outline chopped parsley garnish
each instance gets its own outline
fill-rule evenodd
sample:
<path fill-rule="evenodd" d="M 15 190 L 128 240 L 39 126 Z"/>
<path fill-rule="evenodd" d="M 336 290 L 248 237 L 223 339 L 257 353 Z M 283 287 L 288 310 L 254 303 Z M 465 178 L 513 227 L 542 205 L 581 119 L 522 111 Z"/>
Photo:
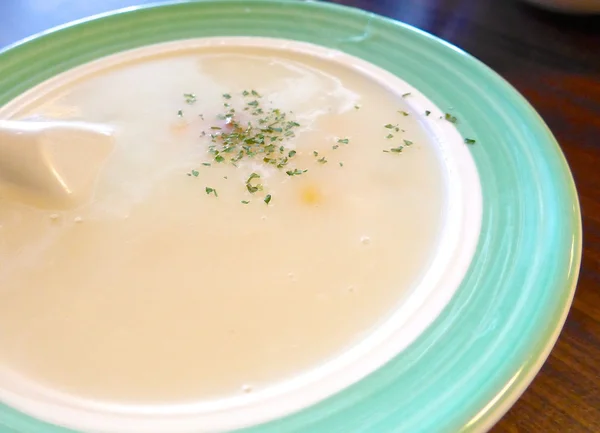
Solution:
<path fill-rule="evenodd" d="M 285 140 L 295 136 L 293 129 L 301 125 L 295 121 L 287 119 L 287 114 L 278 109 L 264 110 L 258 107 L 259 103 L 256 99 L 245 104 L 256 108 L 250 113 L 253 117 L 245 123 L 237 121 L 235 109 L 231 108 L 223 115 L 217 117 L 222 120 L 226 120 L 227 126 L 223 132 L 219 126 L 210 128 L 221 132 L 210 135 L 213 143 L 209 149 L 210 154 L 221 156 L 220 161 L 226 160 L 236 167 L 239 160 L 246 158 L 260 158 L 264 162 L 281 168 L 288 163 L 288 157 L 281 157 L 286 151 Z M 244 91 L 243 96 L 251 95 L 250 91 Z M 255 90 L 253 96 L 261 97 Z"/>
<path fill-rule="evenodd" d="M 217 163 L 229 163 L 235 167 L 243 160 L 251 160 L 251 165 L 263 164 L 280 170 L 290 177 L 306 174 L 307 169 L 293 168 L 295 164 L 294 157 L 298 156 L 295 144 L 289 145 L 289 141 L 295 138 L 301 125 L 294 118 L 293 112 L 270 107 L 271 101 L 264 99 L 256 90 L 243 90 L 241 94 L 245 99 L 241 100 L 244 105 L 243 112 L 236 112 L 234 101 L 240 94 L 223 93 L 222 97 L 227 101 L 223 103 L 223 111 L 216 116 L 219 123 L 207 126 L 205 131 L 201 131 L 201 136 L 209 140 L 207 152 L 214 158 L 211 162 L 201 162 L 202 166 L 210 167 Z M 246 190 L 251 194 L 268 189 L 260 183 L 261 175 L 253 171 L 245 181 Z M 391 139 L 402 130 L 398 124 L 389 123 L 383 126 L 389 130 L 386 139 Z M 335 138 L 332 149 L 337 150 L 340 146 L 349 144 L 350 138 Z M 324 165 L 328 162 L 327 158 L 315 150 L 312 151 L 317 163 Z M 192 104 L 197 101 L 195 94 L 184 94 L 185 102 Z M 401 153 L 405 146 L 399 146 L 383 151 L 390 153 Z M 218 197 L 217 189 L 210 187 L 205 187 L 206 194 Z M 272 199 L 271 194 L 266 194 L 262 200 L 268 205 Z M 186 174 L 197 178 L 200 174 L 198 170 L 192 170 Z M 403 140 L 406 147 L 414 143 L 409 140 Z M 475 140 L 465 138 L 465 143 L 472 144 Z M 407 117 L 410 113 L 403 111 L 397 111 Z M 241 204 L 249 204 L 250 200 L 241 200 Z M 179 117 L 183 117 L 183 110 L 178 110 Z M 339 166 L 344 168 L 344 162 L 338 161 Z M 361 105 L 353 105 L 356 110 L 360 109 Z M 401 97 L 407 97 L 411 93 L 405 93 Z M 447 121 L 453 119 L 447 115 Z M 426 110 L 426 116 L 431 113 Z M 306 155 L 310 152 L 305 150 Z M 203 121 L 203 116 L 199 115 Z"/>
<path fill-rule="evenodd" d="M 179 118 L 183 117 L 183 112 L 182 110 L 178 110 L 177 114 Z"/>
<path fill-rule="evenodd" d="M 254 186 L 250 184 L 246 184 L 246 187 L 249 192 L 253 194 L 254 193 L 258 191 L 262 190 L 262 185 L 258 184 L 255 186 Z"/>
<path fill-rule="evenodd" d="M 426 117 L 427 115 L 428 117 L 431 113 L 431 111 L 427 110 L 425 112 Z"/>
<path fill-rule="evenodd" d="M 309 170 L 305 170 L 295 169 L 294 170 L 290 170 L 286 171 L 286 174 L 289 176 L 301 175 L 302 174 L 308 171 Z"/>
<path fill-rule="evenodd" d="M 260 175 L 256 173 L 252 173 L 246 181 L 246 186 L 247 190 L 251 193 L 254 193 L 260 190 L 262 190 L 262 185 L 258 184 L 254 185 L 250 184 L 253 179 L 259 179 Z"/>
<path fill-rule="evenodd" d="M 397 146 L 399 147 L 388 149 L 390 150 L 385 150 L 382 152 L 391 153 L 401 153 L 403 149 L 403 146 Z"/>
<path fill-rule="evenodd" d="M 411 95 L 411 93 L 409 92 L 402 94 L 403 99 L 404 98 Z"/>
<path fill-rule="evenodd" d="M 464 142 L 467 144 L 475 144 L 476 142 L 476 140 L 468 138 L 465 138 Z"/>
<path fill-rule="evenodd" d="M 253 172 L 249 177 L 246 182 L 246 183 L 250 183 L 253 179 L 257 179 L 260 178 L 260 175 L 256 173 Z"/>
<path fill-rule="evenodd" d="M 451 123 L 457 123 L 457 118 L 449 113 L 445 113 L 445 120 L 449 121 Z"/>
<path fill-rule="evenodd" d="M 185 100 L 186 103 L 190 105 L 194 104 L 197 100 L 196 95 L 192 93 L 184 93 L 183 96 Z"/>

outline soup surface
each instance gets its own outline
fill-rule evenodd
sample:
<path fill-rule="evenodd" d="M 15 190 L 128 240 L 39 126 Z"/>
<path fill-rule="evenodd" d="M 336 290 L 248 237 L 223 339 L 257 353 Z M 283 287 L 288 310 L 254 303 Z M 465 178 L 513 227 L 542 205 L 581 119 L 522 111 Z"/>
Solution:
<path fill-rule="evenodd" d="M 32 117 L 105 123 L 115 127 L 116 146 L 100 173 L 92 196 L 78 208 L 64 210 L 40 209 L 0 197 L 0 369 L 42 386 L 81 398 L 117 402 L 152 403 L 207 400 L 258 390 L 316 367 L 344 352 L 386 319 L 424 275 L 435 253 L 444 213 L 444 178 L 442 165 L 420 122 L 424 114 L 410 111 L 403 89 L 390 89 L 349 66 L 283 49 L 238 47 L 225 45 L 140 56 L 74 79 L 41 95 L 0 111 L 0 116 L 23 119 Z"/>

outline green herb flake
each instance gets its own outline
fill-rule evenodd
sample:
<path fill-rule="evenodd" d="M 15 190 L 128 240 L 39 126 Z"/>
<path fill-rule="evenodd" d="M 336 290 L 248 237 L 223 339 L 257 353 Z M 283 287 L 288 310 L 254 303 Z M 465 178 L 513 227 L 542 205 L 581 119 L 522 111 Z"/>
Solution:
<path fill-rule="evenodd" d="M 396 126 L 392 124 L 386 124 L 384 127 L 388 129 L 392 129 L 396 128 Z"/>
<path fill-rule="evenodd" d="M 259 97 L 260 99 L 261 95 L 259 93 L 254 90 L 251 90 L 251 94 L 256 97 Z"/>
<path fill-rule="evenodd" d="M 323 157 L 317 160 L 317 162 L 320 162 L 318 163 L 323 164 L 327 163 L 327 161 L 325 157 Z"/>
<path fill-rule="evenodd" d="M 288 157 L 290 157 L 290 158 L 296 155 L 298 153 L 294 150 L 292 150 L 288 153 Z"/>
<path fill-rule="evenodd" d="M 354 105 L 354 108 L 357 110 L 361 108 L 359 105 Z"/>
<path fill-rule="evenodd" d="M 397 146 L 399 147 L 388 149 L 390 150 L 385 150 L 382 152 L 391 153 L 401 153 L 403 149 L 403 146 Z"/>
<path fill-rule="evenodd" d="M 284 157 L 280 159 L 279 162 L 276 167 L 280 169 L 284 167 L 288 162 L 288 158 L 286 157 Z"/>
<path fill-rule="evenodd" d="M 313 154 L 316 158 L 318 156 L 318 152 L 317 151 L 313 151 Z"/>
<path fill-rule="evenodd" d="M 409 140 L 405 140 L 407 139 L 403 140 L 405 144 L 405 145 L 409 146 L 413 144 L 413 142 Z"/>
<path fill-rule="evenodd" d="M 431 113 L 431 111 L 427 110 L 425 112 L 426 117 L 427 115 L 428 117 Z"/>
<path fill-rule="evenodd" d="M 344 166 L 343 162 L 339 162 L 339 166 L 342 167 Z"/>
<path fill-rule="evenodd" d="M 445 120 L 446 120 L 451 123 L 457 123 L 457 118 L 449 113 L 445 113 Z"/>
<path fill-rule="evenodd" d="M 214 162 L 220 163 L 225 161 L 225 158 L 224 157 L 220 155 L 216 155 L 214 159 L 216 161 Z"/>
<path fill-rule="evenodd" d="M 335 144 L 337 145 L 333 145 L 332 148 L 334 150 L 338 149 L 339 147 L 339 145 Z"/>
<path fill-rule="evenodd" d="M 250 93 L 246 90 L 245 89 L 242 93 L 243 96 L 248 96 Z"/>
<path fill-rule="evenodd" d="M 261 177 L 260 176 L 259 174 L 252 172 L 249 177 L 246 182 L 246 183 L 250 183 L 253 179 L 257 179 Z"/>
<path fill-rule="evenodd" d="M 217 126 L 213 126 L 209 129 L 214 130 L 221 130 L 222 128 Z"/>
<path fill-rule="evenodd" d="M 407 97 L 411 95 L 411 92 L 409 92 L 402 94 L 403 99 L 404 98 Z"/>
<path fill-rule="evenodd" d="M 256 107 L 259 105 L 258 101 L 254 100 L 246 104 L 249 106 Z"/>
<path fill-rule="evenodd" d="M 179 118 L 183 117 L 183 112 L 182 110 L 178 110 L 177 114 Z"/>
<path fill-rule="evenodd" d="M 253 194 L 258 191 L 260 190 L 260 189 L 259 185 L 255 186 L 254 186 L 250 184 L 246 184 L 246 187 L 249 192 Z"/>
<path fill-rule="evenodd" d="M 409 113 L 405 111 L 399 111 L 399 113 L 400 113 L 404 116 L 409 116 Z"/>
<path fill-rule="evenodd" d="M 273 153 L 275 150 L 275 146 L 274 144 L 270 144 L 264 147 L 265 154 L 266 153 Z"/>
<path fill-rule="evenodd" d="M 289 176 L 293 176 L 300 175 L 308 171 L 309 170 L 305 170 L 295 169 L 294 170 L 290 170 L 286 171 L 286 174 Z"/>
<path fill-rule="evenodd" d="M 389 134 L 385 137 L 388 139 L 390 139 L 394 137 L 394 135 L 390 134 Z"/>
<path fill-rule="evenodd" d="M 191 174 L 195 177 L 198 177 L 199 175 L 199 171 L 195 170 L 191 170 Z"/>
<path fill-rule="evenodd" d="M 347 138 L 343 138 L 345 139 L 338 139 L 337 141 L 338 143 L 347 144 L 349 143 L 349 139 Z"/>
<path fill-rule="evenodd" d="M 464 142 L 467 144 L 475 144 L 476 142 L 476 140 L 468 138 L 465 138 Z"/>
<path fill-rule="evenodd" d="M 231 99 L 231 95 L 226 93 L 227 94 L 224 94 L 222 95 L 224 99 L 228 99 L 227 100 Z"/>
<path fill-rule="evenodd" d="M 203 163 L 202 164 L 202 165 L 207 166 L 211 166 L 211 163 L 205 162 Z"/>
<path fill-rule="evenodd" d="M 218 194 L 216 189 L 210 187 L 206 187 L 205 190 L 207 195 L 210 195 L 211 193 L 215 195 L 215 197 L 218 197 Z"/>
<path fill-rule="evenodd" d="M 271 202 L 272 196 L 269 194 L 265 196 L 264 201 L 267 205 Z"/>
<path fill-rule="evenodd" d="M 185 98 L 185 102 L 190 105 L 194 104 L 197 100 L 196 95 L 192 93 L 184 93 L 183 96 Z"/>

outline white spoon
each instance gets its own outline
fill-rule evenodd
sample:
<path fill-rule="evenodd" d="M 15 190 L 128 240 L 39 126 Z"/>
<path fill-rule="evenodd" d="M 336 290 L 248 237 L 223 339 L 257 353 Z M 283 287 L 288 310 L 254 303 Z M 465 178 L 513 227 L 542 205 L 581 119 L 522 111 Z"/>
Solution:
<path fill-rule="evenodd" d="M 89 198 L 98 173 L 114 146 L 113 129 L 105 125 L 81 122 L 59 121 L 26 121 L 0 120 L 0 194 L 35 206 L 49 208 L 65 208 L 74 207 Z"/>

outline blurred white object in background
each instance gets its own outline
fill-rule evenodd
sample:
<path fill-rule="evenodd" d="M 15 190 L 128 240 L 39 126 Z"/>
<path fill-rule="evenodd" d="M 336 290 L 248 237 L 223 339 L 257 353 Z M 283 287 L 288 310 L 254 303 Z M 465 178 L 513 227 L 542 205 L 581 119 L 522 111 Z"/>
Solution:
<path fill-rule="evenodd" d="M 600 0 L 524 0 L 527 2 L 548 9 L 565 12 L 576 13 L 600 13 Z"/>

